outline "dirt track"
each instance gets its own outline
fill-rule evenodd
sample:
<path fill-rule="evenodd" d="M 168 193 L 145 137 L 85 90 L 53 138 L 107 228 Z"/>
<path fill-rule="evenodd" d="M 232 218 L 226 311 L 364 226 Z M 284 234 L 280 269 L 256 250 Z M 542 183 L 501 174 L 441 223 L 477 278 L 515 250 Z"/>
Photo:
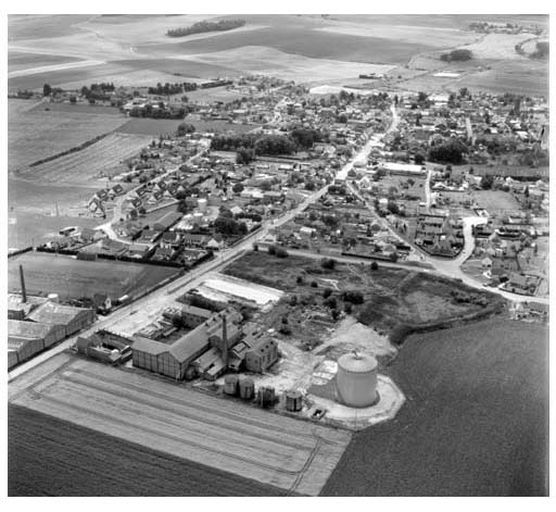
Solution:
<path fill-rule="evenodd" d="M 351 438 L 349 433 L 324 427 L 269 413 L 237 401 L 220 399 L 192 391 L 184 387 L 79 359 L 74 359 L 62 354 L 49 361 L 50 373 L 46 374 L 38 367 L 10 385 L 10 402 L 164 452 L 301 494 L 317 495 L 338 462 Z"/>

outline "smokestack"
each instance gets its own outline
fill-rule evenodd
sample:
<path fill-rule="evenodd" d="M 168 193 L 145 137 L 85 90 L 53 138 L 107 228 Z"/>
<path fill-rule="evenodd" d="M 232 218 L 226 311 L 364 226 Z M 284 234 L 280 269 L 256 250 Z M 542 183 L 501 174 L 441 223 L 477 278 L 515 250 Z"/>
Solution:
<path fill-rule="evenodd" d="M 25 303 L 27 302 L 26 290 L 24 278 L 24 274 L 22 265 L 19 265 L 20 279 L 21 284 L 22 302 Z"/>
<path fill-rule="evenodd" d="M 225 313 L 223 317 L 222 328 L 222 359 L 225 367 L 227 368 L 228 362 L 228 350 L 227 327 L 227 317 Z"/>

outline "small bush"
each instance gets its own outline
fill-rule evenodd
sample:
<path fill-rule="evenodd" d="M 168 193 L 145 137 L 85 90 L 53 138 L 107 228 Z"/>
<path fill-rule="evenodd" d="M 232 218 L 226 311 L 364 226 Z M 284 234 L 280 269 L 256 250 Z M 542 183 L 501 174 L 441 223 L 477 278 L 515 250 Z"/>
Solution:
<path fill-rule="evenodd" d="M 317 282 L 313 280 L 312 282 L 311 280 L 310 286 L 314 288 L 317 288 L 318 287 L 318 283 Z"/>

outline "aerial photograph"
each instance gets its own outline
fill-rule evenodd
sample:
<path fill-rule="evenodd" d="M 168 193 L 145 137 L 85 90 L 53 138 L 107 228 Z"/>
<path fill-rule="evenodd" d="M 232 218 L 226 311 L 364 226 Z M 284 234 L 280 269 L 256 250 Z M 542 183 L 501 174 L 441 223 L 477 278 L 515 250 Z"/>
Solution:
<path fill-rule="evenodd" d="M 7 385 L 7 497 L 233 497 L 374 497 L 549 496 L 549 14 L 169 14 L 7 14 L 6 203 Z"/>

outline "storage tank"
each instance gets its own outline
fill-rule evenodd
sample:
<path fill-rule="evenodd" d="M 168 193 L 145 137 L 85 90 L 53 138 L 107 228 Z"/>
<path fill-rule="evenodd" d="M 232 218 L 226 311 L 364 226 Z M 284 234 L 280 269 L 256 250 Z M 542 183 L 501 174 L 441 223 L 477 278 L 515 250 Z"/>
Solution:
<path fill-rule="evenodd" d="M 263 407 L 269 407 L 274 405 L 275 399 L 275 391 L 274 387 L 263 387 L 259 389 L 258 397 L 259 399 L 259 405 Z"/>
<path fill-rule="evenodd" d="M 377 389 L 377 370 L 378 364 L 376 359 L 372 356 L 355 352 L 342 355 L 338 361 L 338 368 L 336 376 L 336 395 L 339 402 L 351 407 L 367 407 L 372 405 L 377 402 L 378 398 Z"/>
<path fill-rule="evenodd" d="M 225 378 L 224 389 L 224 393 L 231 396 L 235 396 L 237 394 L 238 388 L 238 380 L 239 380 L 237 375 L 226 375 Z"/>
<path fill-rule="evenodd" d="M 297 412 L 301 411 L 302 407 L 302 395 L 300 391 L 294 390 L 289 390 L 285 392 L 286 404 L 286 410 L 292 412 Z"/>
<path fill-rule="evenodd" d="M 48 301 L 58 303 L 59 301 L 59 295 L 56 293 L 49 293 L 47 297 L 47 299 Z"/>
<path fill-rule="evenodd" d="M 198 208 L 200 212 L 205 212 L 207 208 L 207 199 L 205 198 L 199 198 L 197 204 L 198 202 Z"/>
<path fill-rule="evenodd" d="M 255 395 L 255 386 L 254 381 L 250 378 L 246 378 L 239 381 L 239 393 L 241 398 L 245 400 L 252 400 Z"/>

